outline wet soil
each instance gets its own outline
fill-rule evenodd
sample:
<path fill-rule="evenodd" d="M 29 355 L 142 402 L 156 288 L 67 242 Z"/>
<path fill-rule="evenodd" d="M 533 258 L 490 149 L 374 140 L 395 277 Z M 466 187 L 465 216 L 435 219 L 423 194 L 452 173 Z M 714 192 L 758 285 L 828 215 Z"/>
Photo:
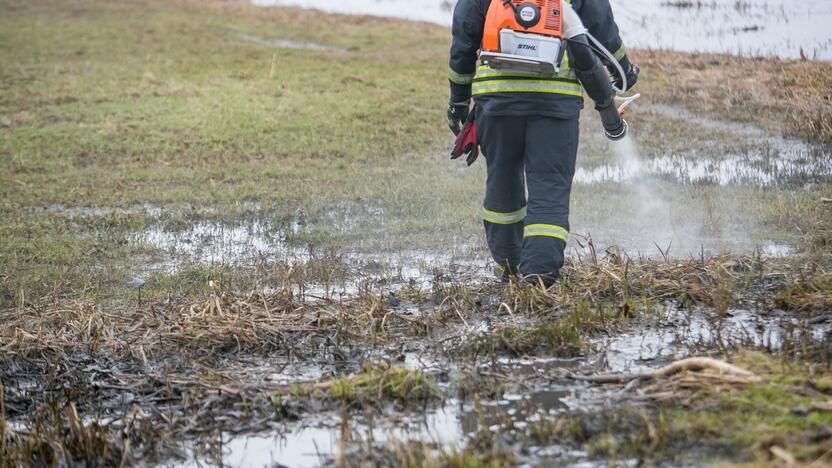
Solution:
<path fill-rule="evenodd" d="M 102 341 L 112 351 L 85 346 L 73 349 L 52 340 L 49 344 L 64 351 L 50 360 L 36 348 L 15 348 L 19 356 L 3 376 L 6 417 L 22 431 L 33 430 L 26 416 L 40 403 L 69 397 L 87 424 L 99 424 L 131 434 L 143 423 L 161 426 L 172 438 L 154 442 L 156 453 L 144 452 L 145 459 L 166 466 L 222 463 L 231 466 L 314 466 L 336 464 L 400 443 L 428 444 L 441 451 L 461 450 L 487 433 L 497 437 L 518 462 L 533 465 L 606 463 L 577 445 L 533 442 L 539 423 L 580 412 L 603 413 L 632 397 L 571 378 L 577 374 L 637 372 L 656 369 L 676 359 L 703 354 L 753 348 L 776 353 L 797 342 L 823 343 L 832 330 L 832 324 L 821 320 L 807 321 L 792 313 L 767 307 L 733 308 L 718 312 L 713 306 L 684 306 L 673 300 L 613 313 L 615 319 L 606 325 L 594 325 L 583 346 L 563 357 L 544 349 L 519 352 L 506 340 L 512 327 L 535 327 L 568 312 L 555 308 L 541 315 L 515 310 L 502 285 L 460 286 L 457 276 L 438 277 L 421 275 L 412 282 L 384 276 L 356 299 L 303 298 L 300 286 L 247 300 L 219 291 L 203 305 L 181 306 L 193 313 L 228 314 L 242 327 L 248 319 L 234 307 L 252 308 L 262 300 L 267 310 L 291 300 L 269 323 L 292 310 L 300 311 L 289 327 L 255 326 L 260 341 L 251 341 L 245 328 L 230 327 L 233 339 L 208 338 L 194 332 L 154 351 L 149 342 L 126 347 Z M 426 399 L 402 400 L 370 394 L 344 400 L 331 394 L 338 379 L 353 379 L 370 367 L 418 372 L 435 382 L 435 393 Z M 179 306 L 152 302 L 151 313 L 169 317 Z M 782 280 L 776 274 L 754 288 L 767 287 Z M 495 339 L 506 346 L 480 346 Z M 148 326 L 148 333 L 171 333 Z M 752 293 L 748 304 L 760 299 Z"/>

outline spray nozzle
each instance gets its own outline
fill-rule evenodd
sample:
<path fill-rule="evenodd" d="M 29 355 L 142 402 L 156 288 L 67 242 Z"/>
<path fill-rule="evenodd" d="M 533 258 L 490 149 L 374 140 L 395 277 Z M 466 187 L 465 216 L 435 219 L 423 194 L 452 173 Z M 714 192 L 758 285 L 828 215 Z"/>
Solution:
<path fill-rule="evenodd" d="M 619 128 L 615 130 L 610 130 L 604 127 L 604 134 L 609 140 L 614 141 L 618 141 L 624 138 L 628 132 L 629 128 L 629 125 L 625 119 L 621 119 Z"/>
<path fill-rule="evenodd" d="M 616 96 L 614 99 L 622 103 L 618 106 L 618 111 L 623 114 L 624 110 L 634 101 L 641 97 L 640 92 L 631 96 Z"/>
<path fill-rule="evenodd" d="M 605 136 L 609 139 L 615 141 L 622 139 L 626 135 L 628 128 L 627 122 L 623 118 L 617 107 L 611 103 L 603 108 L 598 109 L 600 116 L 604 133 Z"/>

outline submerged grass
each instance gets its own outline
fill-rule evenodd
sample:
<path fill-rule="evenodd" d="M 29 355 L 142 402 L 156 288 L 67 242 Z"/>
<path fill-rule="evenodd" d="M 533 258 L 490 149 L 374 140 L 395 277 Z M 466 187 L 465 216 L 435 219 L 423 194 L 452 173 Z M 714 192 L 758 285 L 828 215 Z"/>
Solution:
<path fill-rule="evenodd" d="M 360 372 L 346 377 L 335 379 L 330 382 L 316 383 L 311 387 L 315 390 L 325 390 L 329 397 L 348 405 L 355 404 L 365 405 L 388 400 L 392 400 L 405 405 L 412 405 L 422 403 L 427 400 L 438 396 L 438 390 L 434 381 L 419 370 L 410 370 L 403 366 L 375 365 L 365 365 Z"/>
<path fill-rule="evenodd" d="M 71 404 L 62 410 L 55 405 L 51 409 L 51 416 L 42 418 L 24 431 L 10 431 L 6 426 L 6 422 L 0 418 L 0 462 L 5 466 L 124 466 L 129 460 L 130 447 L 127 439 L 121 439 L 115 430 L 94 423 L 86 425 L 82 422 L 75 405 Z"/>
<path fill-rule="evenodd" d="M 499 354 L 506 353 L 517 356 L 536 355 L 544 355 L 562 357 L 572 357 L 584 355 L 590 350 L 587 338 L 595 335 L 602 331 L 610 333 L 625 326 L 628 319 L 633 313 L 628 305 L 618 308 L 607 306 L 592 308 L 585 302 L 581 302 L 572 310 L 562 310 L 549 317 L 535 319 L 532 324 L 511 324 L 497 327 L 488 335 L 478 338 L 466 346 L 475 354 Z"/>

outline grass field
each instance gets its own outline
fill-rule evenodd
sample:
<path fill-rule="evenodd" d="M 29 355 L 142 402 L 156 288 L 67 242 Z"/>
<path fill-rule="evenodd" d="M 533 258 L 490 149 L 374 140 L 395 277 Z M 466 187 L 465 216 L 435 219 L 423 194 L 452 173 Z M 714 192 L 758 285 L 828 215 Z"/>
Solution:
<path fill-rule="evenodd" d="M 135 0 L 0 0 L 0 323 L 0 460 L 6 464 L 123 464 L 236 461 L 239 438 L 272 430 L 300 444 L 297 426 L 320 424 L 314 414 L 330 415 L 322 425 L 340 441 L 322 460 L 340 465 L 453 465 L 631 460 L 748 463 L 829 462 L 826 321 L 830 303 L 832 64 L 813 61 L 766 61 L 725 56 L 631 51 L 643 70 L 638 90 L 646 96 L 632 107 L 630 147 L 605 142 L 592 112 L 584 112 L 578 174 L 572 204 L 574 234 L 567 277 L 552 291 L 493 286 L 479 218 L 485 164 L 467 168 L 446 159 L 452 138 L 445 125 L 448 30 L 427 24 L 252 6 L 242 1 Z M 711 355 L 754 371 L 761 382 L 726 381 L 707 372 L 689 372 L 655 383 L 615 387 L 578 383 L 568 374 L 627 370 L 602 363 L 620 341 L 624 355 L 654 352 L 625 336 L 659 333 L 655 347 L 673 351 L 644 360 L 650 368 L 687 355 Z M 460 435 L 454 446 L 390 430 L 456 402 L 461 409 L 451 418 Z M 560 404 L 525 402 L 509 418 L 499 410 L 505 395 L 547 395 L 571 393 L 580 411 L 553 411 Z M 614 393 L 628 395 L 619 413 L 592 399 Z M 664 336 L 701 321 L 706 324 L 689 336 Z M 622 170 L 633 159 L 646 174 Z M 501 419 L 499 430 L 489 431 L 488 418 Z M 377 424 L 387 441 L 372 441 Z M 545 365 L 548 377 L 533 369 Z"/>

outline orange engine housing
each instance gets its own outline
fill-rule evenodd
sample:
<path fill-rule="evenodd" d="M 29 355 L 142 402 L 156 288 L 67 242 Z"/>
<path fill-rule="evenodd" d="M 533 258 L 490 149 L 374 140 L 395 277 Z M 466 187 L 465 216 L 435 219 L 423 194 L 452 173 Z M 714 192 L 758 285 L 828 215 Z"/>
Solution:
<path fill-rule="evenodd" d="M 540 18 L 536 25 L 526 28 L 517 21 L 515 10 L 501 0 L 492 0 L 486 16 L 483 38 L 482 49 L 491 52 L 500 52 L 500 31 L 507 28 L 515 31 L 552 37 L 562 38 L 562 0 L 512 0 L 511 4 L 516 7 L 528 3 L 536 5 L 540 11 Z"/>

